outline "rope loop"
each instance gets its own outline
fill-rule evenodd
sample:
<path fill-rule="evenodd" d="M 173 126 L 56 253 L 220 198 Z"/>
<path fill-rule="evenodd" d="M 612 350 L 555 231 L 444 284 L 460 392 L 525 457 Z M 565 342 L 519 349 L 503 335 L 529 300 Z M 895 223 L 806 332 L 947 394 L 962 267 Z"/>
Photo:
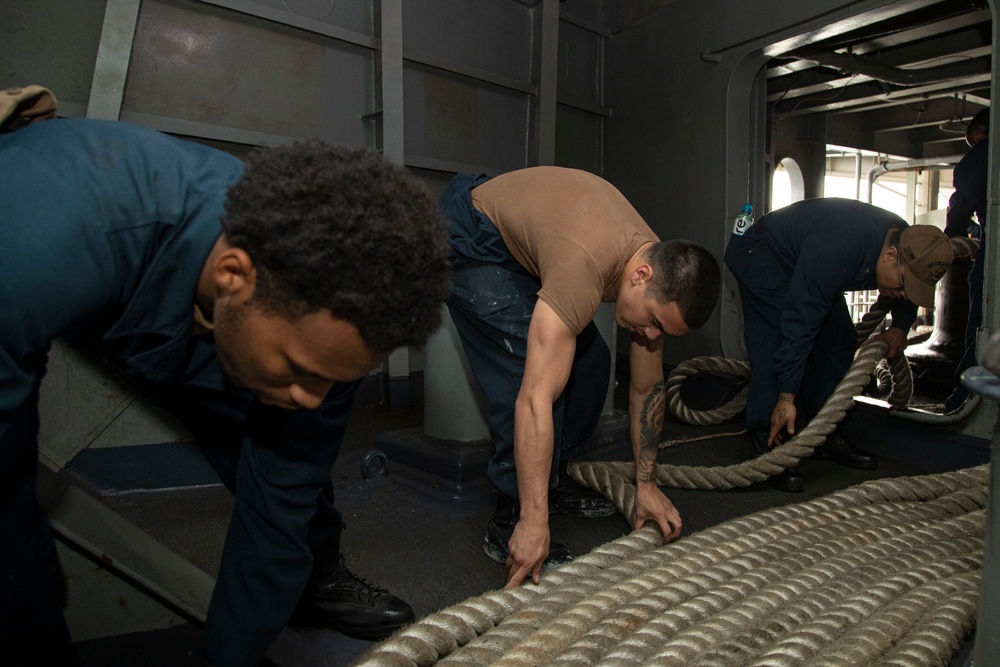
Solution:
<path fill-rule="evenodd" d="M 681 362 L 669 373 L 665 383 L 665 390 L 668 409 L 681 420 L 689 424 L 705 425 L 721 423 L 737 415 L 745 408 L 747 392 L 746 388 L 725 404 L 714 409 L 700 411 L 691 409 L 683 403 L 680 394 L 681 385 L 689 378 L 703 371 L 715 370 L 734 376 L 744 378 L 749 377 L 749 363 L 741 361 L 728 359 L 722 357 L 700 356 Z"/>
<path fill-rule="evenodd" d="M 716 371 L 741 378 L 750 376 L 750 365 L 746 362 L 711 356 L 700 356 L 679 363 L 669 374 L 665 382 L 665 392 L 669 413 L 684 423 L 697 425 L 710 425 L 722 423 L 732 418 L 745 409 L 747 393 L 746 387 L 726 403 L 709 410 L 695 410 L 686 405 L 681 398 L 681 387 L 685 381 L 702 371 Z M 875 374 L 878 384 L 888 395 L 887 401 L 896 409 L 905 407 L 912 395 L 913 385 L 912 374 L 904 356 L 899 355 L 889 363 L 880 363 L 867 372 Z M 888 299 L 878 299 L 856 325 L 858 344 L 859 348 L 855 358 L 855 366 L 863 345 L 872 337 L 888 313 Z M 854 392 L 860 393 L 866 382 Z"/>
<path fill-rule="evenodd" d="M 657 485 L 676 488 L 711 490 L 725 490 L 744 487 L 763 481 L 812 455 L 816 447 L 822 444 L 854 403 L 853 397 L 868 383 L 871 373 L 889 349 L 882 339 L 869 338 L 858 351 L 852 365 L 839 385 L 823 407 L 807 426 L 783 443 L 750 460 L 728 466 L 699 467 L 658 464 L 655 469 Z M 630 517 L 634 511 L 634 467 L 626 462 L 582 462 L 569 465 L 567 471 L 572 479 L 603 494 L 617 506 L 624 516 Z"/>
<path fill-rule="evenodd" d="M 956 258 L 961 257 L 968 257 L 973 260 L 976 260 L 980 251 L 980 241 L 966 237 L 952 237 L 950 241 Z"/>

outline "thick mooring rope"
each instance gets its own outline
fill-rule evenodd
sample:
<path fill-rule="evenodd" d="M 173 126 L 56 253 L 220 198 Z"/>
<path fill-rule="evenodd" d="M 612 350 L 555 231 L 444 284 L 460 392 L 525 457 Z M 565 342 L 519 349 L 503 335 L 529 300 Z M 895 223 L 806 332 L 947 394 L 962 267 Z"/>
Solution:
<path fill-rule="evenodd" d="M 665 395 L 667 406 L 671 413 L 687 423 L 701 425 L 717 424 L 726 421 L 740 413 L 745 408 L 747 392 L 745 387 L 734 397 L 722 405 L 708 410 L 693 410 L 684 403 L 680 393 L 681 385 L 692 376 L 707 370 L 714 370 L 738 377 L 749 377 L 749 363 L 720 357 L 702 356 L 683 361 L 670 372 L 665 382 Z"/>
<path fill-rule="evenodd" d="M 825 405 L 808 425 L 788 441 L 753 459 L 729 466 L 708 467 L 656 465 L 656 481 L 659 486 L 706 490 L 745 487 L 764 480 L 796 464 L 813 453 L 816 447 L 822 444 L 854 403 L 853 396 L 868 383 L 871 372 L 876 363 L 884 357 L 887 349 L 886 342 L 870 338 L 859 350 L 852 366 Z M 634 465 L 627 462 L 582 462 L 569 465 L 567 472 L 575 481 L 601 493 L 614 502 L 627 518 L 634 512 Z"/>
<path fill-rule="evenodd" d="M 703 371 L 715 371 L 739 378 L 749 377 L 750 371 L 749 363 L 715 356 L 701 356 L 680 362 L 669 374 L 665 382 L 665 395 L 668 411 L 680 420 L 690 424 L 707 425 L 722 423 L 737 415 L 745 408 L 747 391 L 745 387 L 735 396 L 723 404 L 707 410 L 695 410 L 685 404 L 681 395 L 681 388 L 684 382 Z M 901 354 L 890 362 L 884 359 L 880 361 L 874 371 L 881 385 L 889 386 L 889 395 L 886 400 L 895 408 L 904 407 L 912 394 L 913 382 L 909 366 Z M 887 311 L 880 302 L 876 302 L 855 326 L 857 333 L 857 343 L 859 347 L 868 340 L 887 315 Z"/>
<path fill-rule="evenodd" d="M 737 377 L 749 377 L 749 363 L 722 357 L 702 356 L 681 362 L 670 373 L 665 384 L 667 406 L 673 415 L 686 423 L 700 425 L 718 424 L 735 416 L 746 407 L 746 388 L 723 405 L 707 410 L 693 410 L 683 403 L 680 391 L 682 384 L 692 376 L 703 371 L 717 371 Z M 890 362 L 882 360 L 874 370 L 880 386 L 889 385 L 890 391 L 886 400 L 891 406 L 898 409 L 906 406 L 913 390 L 913 381 L 909 365 L 901 354 Z M 855 326 L 857 331 L 857 346 L 861 346 L 869 339 L 888 313 L 883 301 L 876 301 Z M 950 240 L 955 257 L 977 258 L 980 248 L 979 241 L 968 238 L 957 237 Z"/>
<path fill-rule="evenodd" d="M 514 667 L 561 666 L 790 667 L 794 665 L 881 665 L 903 667 L 943 666 L 974 624 L 979 593 L 989 466 L 943 474 L 871 481 L 812 501 L 770 509 L 726 522 L 666 546 L 652 524 L 604 545 L 545 575 L 541 584 L 490 592 L 430 615 L 373 648 L 354 664 L 358 667 L 407 667 L 445 665 Z M 731 488 L 761 481 L 808 456 L 836 426 L 886 351 L 886 343 L 869 338 L 886 313 L 873 310 L 858 325 L 859 350 L 850 370 L 816 418 L 793 439 L 752 461 L 728 467 L 657 466 L 657 484 L 686 488 Z M 688 423 L 715 424 L 735 416 L 745 406 L 745 393 L 707 417 L 686 409 L 679 397 L 679 384 L 697 371 L 714 369 L 736 375 L 747 374 L 748 365 L 701 357 L 679 366 L 674 384 L 668 380 L 668 403 Z M 570 465 L 571 477 L 606 494 L 627 517 L 633 513 L 632 465 L 624 463 Z M 891 376 L 893 406 L 905 405 L 913 386 L 908 367 L 901 355 L 882 377 Z"/>
<path fill-rule="evenodd" d="M 987 465 L 945 474 L 871 481 L 812 501 L 775 508 L 738 518 L 664 546 L 657 528 L 650 526 L 602 546 L 547 574 L 540 584 L 487 593 L 426 617 L 373 648 L 355 664 L 365 667 L 402 667 L 440 665 L 524 667 L 541 665 L 622 667 L 633 665 L 668 665 L 692 667 L 815 665 L 943 665 L 974 623 L 978 594 L 989 471 Z"/>
<path fill-rule="evenodd" d="M 680 390 L 684 382 L 697 373 L 712 370 L 738 377 L 749 377 L 749 363 L 724 358 L 703 356 L 681 362 L 671 372 L 665 382 L 667 409 L 680 420 L 690 424 L 705 425 L 723 423 L 745 409 L 747 388 L 724 404 L 708 410 L 693 410 L 683 403 Z M 805 456 L 795 457 L 791 448 L 784 455 L 765 462 L 763 457 L 747 463 L 723 468 L 678 468 L 661 473 L 660 484 L 682 488 L 723 489 L 746 486 L 781 471 L 769 465 L 782 465 L 784 470 Z M 886 400 L 892 408 L 900 409 L 906 407 L 913 390 L 913 379 L 909 365 L 902 354 L 890 361 L 880 357 L 874 366 L 859 351 L 852 367 L 831 398 L 841 402 L 849 392 L 851 399 L 867 384 L 868 374 L 874 374 L 880 387 L 890 387 Z M 864 347 L 888 313 L 884 300 L 875 302 L 856 325 L 858 347 Z M 956 257 L 964 256 L 977 257 L 980 242 L 967 238 L 951 238 L 950 242 Z M 806 429 L 814 428 L 825 437 L 843 417 L 846 411 L 831 411 L 824 419 L 834 419 L 832 423 L 817 423 L 823 414 L 822 409 Z M 590 481 L 580 483 L 604 484 L 589 470 L 579 472 L 580 476 Z M 611 463 L 612 474 L 620 473 L 629 476 L 622 465 Z M 814 439 L 811 432 L 809 440 L 811 448 L 806 457 L 824 440 L 811 444 Z M 861 366 L 866 374 L 862 378 L 853 372 Z M 792 445 L 797 436 L 786 445 Z M 774 470 L 763 477 L 759 475 Z"/>

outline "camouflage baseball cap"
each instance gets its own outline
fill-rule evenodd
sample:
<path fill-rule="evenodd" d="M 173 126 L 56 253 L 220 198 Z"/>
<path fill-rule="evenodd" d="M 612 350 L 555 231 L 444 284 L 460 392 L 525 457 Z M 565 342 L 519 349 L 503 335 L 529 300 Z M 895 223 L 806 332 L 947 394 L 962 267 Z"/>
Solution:
<path fill-rule="evenodd" d="M 901 260 L 906 268 L 903 283 L 903 289 L 907 299 L 919 306 L 933 307 L 936 284 L 950 268 L 954 254 L 950 241 L 942 231 L 931 225 L 915 225 L 905 228 L 901 234 L 899 244 Z"/>
<path fill-rule="evenodd" d="M 34 122 L 55 118 L 57 102 L 50 90 L 38 85 L 29 86 L 0 90 L 0 132 L 6 132 L 13 131 Z"/>

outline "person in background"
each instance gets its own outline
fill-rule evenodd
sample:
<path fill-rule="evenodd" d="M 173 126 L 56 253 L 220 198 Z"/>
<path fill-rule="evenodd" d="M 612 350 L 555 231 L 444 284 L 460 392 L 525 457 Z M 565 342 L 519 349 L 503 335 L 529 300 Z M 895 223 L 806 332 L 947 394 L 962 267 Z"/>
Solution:
<path fill-rule="evenodd" d="M 440 306 L 450 287 L 446 227 L 431 195 L 406 170 L 373 153 L 312 142 L 255 151 L 244 161 L 223 152 L 123 122 L 55 119 L 27 124 L 10 121 L 0 139 L 0 425 L 0 633 L 9 664 L 66 666 L 77 663 L 61 611 L 65 587 L 53 539 L 35 498 L 39 419 L 37 402 L 50 344 L 57 336 L 101 358 L 142 394 L 183 421 L 236 499 L 204 631 L 204 656 L 217 667 L 258 665 L 271 642 L 289 621 L 330 626 L 349 636 L 380 640 L 414 618 L 409 604 L 350 572 L 340 552 L 342 519 L 335 507 L 330 472 L 338 452 L 359 383 L 399 345 L 420 345 L 440 324 Z M 36 106 L 35 90 L 0 94 L 0 109 L 10 116 Z"/>
<path fill-rule="evenodd" d="M 969 122 L 966 132 L 966 141 L 971 148 L 953 170 L 953 181 L 954 191 L 949 201 L 945 233 L 949 238 L 968 236 L 979 239 L 982 250 L 978 258 L 974 261 L 968 276 L 969 292 L 969 313 L 966 328 L 964 353 L 955 371 L 955 389 L 945 402 L 946 413 L 957 410 L 969 395 L 960 381 L 961 374 L 976 363 L 976 339 L 982 320 L 984 281 L 984 262 L 981 255 L 986 249 L 985 232 L 987 193 L 989 112 L 988 108 L 979 111 Z M 978 225 L 972 219 L 974 214 Z"/>
<path fill-rule="evenodd" d="M 458 174 L 441 196 L 441 206 L 450 222 L 454 284 L 448 306 L 475 377 L 490 401 L 489 426 L 496 450 L 487 471 L 497 497 L 496 510 L 487 526 L 483 552 L 504 566 L 508 587 L 519 585 L 527 576 L 539 583 L 542 569 L 573 558 L 564 545 L 550 542 L 549 514 L 558 512 L 578 516 L 605 516 L 617 511 L 609 501 L 574 484 L 564 472 L 568 460 L 582 454 L 585 441 L 596 429 L 610 380 L 610 352 L 592 320 L 601 302 L 614 302 L 616 322 L 630 334 L 630 431 L 637 476 L 635 527 L 655 520 L 666 541 L 681 534 L 681 517 L 674 506 L 655 484 L 654 470 L 665 405 L 662 351 L 664 335 L 679 336 L 706 323 L 718 300 L 721 280 L 719 263 L 706 249 L 686 241 L 661 242 L 622 194 L 606 180 L 585 171 L 545 166 L 514 171 L 494 177 Z"/>
<path fill-rule="evenodd" d="M 866 203 L 836 198 L 807 199 L 765 214 L 742 235 L 732 235 L 723 260 L 738 282 L 742 307 L 744 340 L 751 367 L 745 418 L 756 455 L 792 435 L 819 412 L 851 366 L 857 345 L 856 331 L 843 292 L 876 289 L 890 300 L 892 326 L 878 336 L 888 344 L 887 358 L 892 359 L 906 347 L 906 334 L 915 322 L 917 306 L 932 307 L 935 286 L 950 266 L 953 254 L 947 237 L 934 226 L 910 226 L 895 214 Z M 844 420 L 815 451 L 815 457 L 853 468 L 873 469 L 878 465 L 874 455 L 858 450 L 843 434 Z M 800 492 L 805 487 L 800 472 L 794 467 L 770 478 L 767 483 L 783 491 Z"/>

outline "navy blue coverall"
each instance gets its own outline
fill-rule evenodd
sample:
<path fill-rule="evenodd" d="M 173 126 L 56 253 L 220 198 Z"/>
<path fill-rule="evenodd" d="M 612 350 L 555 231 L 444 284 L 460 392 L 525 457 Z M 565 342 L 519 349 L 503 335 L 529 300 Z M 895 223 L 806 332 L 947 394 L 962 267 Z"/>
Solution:
<path fill-rule="evenodd" d="M 225 189 L 243 173 L 242 162 L 226 153 L 125 123 L 90 120 L 49 120 L 0 137 L 0 487 L 0 643 L 6 651 L 27 651 L 24 664 L 65 665 L 74 661 L 61 611 L 61 573 L 51 535 L 35 499 L 38 425 L 37 398 L 51 340 L 60 335 L 104 358 L 142 393 L 170 410 L 190 429 L 236 500 L 204 633 L 206 658 L 215 666 L 254 665 L 290 617 L 311 574 L 313 558 L 310 548 L 337 553 L 342 519 L 334 508 L 330 475 L 358 383 L 335 386 L 319 409 L 290 411 L 259 403 L 249 392 L 229 388 L 219 366 L 211 334 L 191 336 L 196 284 L 209 252 L 220 235 Z"/>
<path fill-rule="evenodd" d="M 488 465 L 487 474 L 495 490 L 511 499 L 518 499 L 514 454 L 514 427 L 515 405 L 525 368 L 528 329 L 541 286 L 540 282 L 514 259 L 495 225 L 472 205 L 470 190 L 488 180 L 486 176 L 460 174 L 454 177 L 439 199 L 450 226 L 451 258 L 453 265 L 453 289 L 447 303 L 472 371 L 490 402 L 488 423 L 496 451 Z M 595 431 L 606 399 L 610 372 L 610 351 L 594 323 L 590 323 L 577 337 L 577 345 L 569 379 L 563 393 L 553 405 L 554 448 L 549 487 L 555 487 L 559 464 L 584 453 L 584 443 Z"/>
<path fill-rule="evenodd" d="M 871 205 L 846 199 L 806 199 L 765 215 L 742 236 L 732 235 L 725 253 L 725 263 L 737 279 L 741 297 L 745 343 L 751 368 L 745 421 L 750 429 L 770 429 L 770 418 L 780 392 L 796 394 L 802 402 L 802 416 L 807 422 L 815 416 L 850 368 L 858 338 L 843 292 L 876 289 L 876 267 L 889 227 L 905 228 L 908 224 L 893 213 Z M 891 299 L 892 326 L 908 331 L 916 319 L 916 305 L 902 299 Z"/>
<path fill-rule="evenodd" d="M 971 218 L 974 213 L 979 223 L 978 235 L 981 249 L 979 257 L 974 262 L 968 274 L 969 294 L 969 311 L 965 334 L 965 352 L 956 369 L 956 390 L 946 402 L 946 409 L 955 410 L 968 394 L 959 381 L 962 372 L 976 364 L 976 336 L 982 321 L 984 281 L 984 264 L 982 257 L 986 247 L 985 223 L 986 216 L 988 160 L 988 141 L 984 139 L 977 142 L 954 168 L 953 175 L 954 192 L 949 200 L 945 233 L 950 238 L 969 235 Z"/>

